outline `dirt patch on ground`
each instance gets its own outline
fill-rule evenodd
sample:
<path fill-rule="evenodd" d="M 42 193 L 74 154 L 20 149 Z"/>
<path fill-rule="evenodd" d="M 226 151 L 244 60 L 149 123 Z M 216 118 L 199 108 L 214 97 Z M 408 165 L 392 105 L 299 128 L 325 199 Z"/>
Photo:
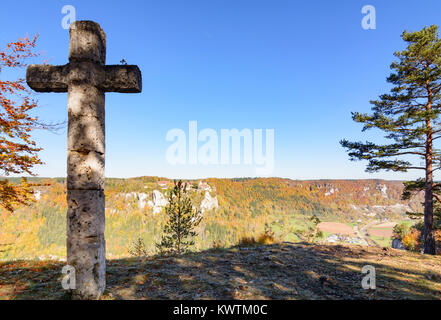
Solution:
<path fill-rule="evenodd" d="M 378 228 L 377 227 L 369 229 L 369 234 L 380 237 L 392 237 L 393 233 L 393 229 L 391 228 Z"/>
<path fill-rule="evenodd" d="M 386 222 L 379 224 L 375 225 L 376 228 L 391 228 L 396 227 L 394 226 L 398 223 L 394 222 Z"/>
<path fill-rule="evenodd" d="M 323 222 L 318 225 L 318 226 L 321 231 L 351 236 L 355 236 L 355 234 L 352 227 L 342 223 L 332 222 Z"/>

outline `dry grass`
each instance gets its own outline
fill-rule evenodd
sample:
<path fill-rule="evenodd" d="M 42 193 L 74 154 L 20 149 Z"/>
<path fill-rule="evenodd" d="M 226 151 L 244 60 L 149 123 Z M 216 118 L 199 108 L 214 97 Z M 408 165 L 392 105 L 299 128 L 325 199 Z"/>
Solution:
<path fill-rule="evenodd" d="M 259 236 L 257 240 L 258 243 L 263 245 L 267 245 L 276 243 L 277 241 L 275 238 L 273 233 L 265 232 Z"/>
<path fill-rule="evenodd" d="M 270 230 L 265 230 L 265 231 L 255 238 L 256 237 L 242 237 L 239 241 L 238 245 L 241 246 L 262 245 L 267 245 L 274 244 L 278 242 L 274 235 L 274 233 Z"/>
<path fill-rule="evenodd" d="M 352 245 L 318 245 L 303 243 L 280 243 L 272 245 L 257 245 L 234 247 L 186 254 L 178 257 L 166 257 L 154 256 L 142 261 L 138 259 L 130 259 L 108 260 L 107 265 L 107 289 L 102 299 L 333 299 L 441 299 L 441 256 L 431 256 L 400 250 Z M 66 299 L 67 295 L 61 287 L 61 269 L 64 263 L 51 261 L 15 261 L 0 264 L 0 299 Z M 362 268 L 366 265 L 372 265 L 376 268 L 377 290 L 365 290 L 361 288 Z"/>
<path fill-rule="evenodd" d="M 256 245 L 257 243 L 256 239 L 253 237 L 243 237 L 239 240 L 238 245 L 241 246 L 245 246 Z"/>

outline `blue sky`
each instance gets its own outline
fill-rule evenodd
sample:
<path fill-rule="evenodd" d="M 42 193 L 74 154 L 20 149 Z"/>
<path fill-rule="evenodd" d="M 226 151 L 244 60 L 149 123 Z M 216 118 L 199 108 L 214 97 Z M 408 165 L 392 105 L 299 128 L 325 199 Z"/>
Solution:
<path fill-rule="evenodd" d="M 270 175 L 296 179 L 341 178 L 368 178 L 404 179 L 418 176 L 419 172 L 369 174 L 364 172 L 365 163 L 351 162 L 338 142 L 343 138 L 355 140 L 378 139 L 382 135 L 374 132 L 361 133 L 361 126 L 351 120 L 350 111 L 366 111 L 370 109 L 369 101 L 388 90 L 386 80 L 394 51 L 404 47 L 400 35 L 404 29 L 417 30 L 427 25 L 441 24 L 441 1 L 280 1 L 259 0 L 143 1 L 21 1 L 20 6 L 10 1 L 3 3 L 0 15 L 0 47 L 24 35 L 40 34 L 38 48 L 52 64 L 67 64 L 68 46 L 68 31 L 61 28 L 62 6 L 69 5 L 76 7 L 76 20 L 93 20 L 99 23 L 107 35 L 107 64 L 118 64 L 121 59 L 139 66 L 143 75 L 143 92 L 139 94 L 106 94 L 106 177 L 131 177 L 145 175 L 189 178 L 255 176 L 255 167 L 247 165 L 171 165 L 166 160 L 166 151 L 170 144 L 165 137 L 170 129 L 179 128 L 187 132 L 189 121 L 197 120 L 199 129 L 210 128 L 218 132 L 222 129 L 274 129 L 274 172 Z M 66 129 L 59 133 L 35 132 L 35 139 L 44 150 L 40 154 L 46 164 L 35 169 L 40 176 L 66 176 Z M 41 107 L 37 113 L 45 122 L 67 120 L 67 94 L 37 94 Z M 376 9 L 376 30 L 364 30 L 361 26 L 363 5 L 373 5 Z"/>

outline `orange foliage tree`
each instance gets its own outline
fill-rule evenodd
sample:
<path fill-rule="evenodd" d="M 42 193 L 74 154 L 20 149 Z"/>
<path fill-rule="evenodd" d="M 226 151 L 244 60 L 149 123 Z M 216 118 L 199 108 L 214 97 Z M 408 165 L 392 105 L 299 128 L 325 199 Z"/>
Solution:
<path fill-rule="evenodd" d="M 37 117 L 31 115 L 31 111 L 38 106 L 36 101 L 31 98 L 31 93 L 25 86 L 25 79 L 21 78 L 14 81 L 4 80 L 0 78 L 0 169 L 5 177 L 11 174 L 26 174 L 33 175 L 31 170 L 35 165 L 43 163 L 38 156 L 38 152 L 41 150 L 32 139 L 30 134 L 33 129 L 45 127 L 39 122 Z M 0 51 L 0 72 L 6 68 L 22 68 L 27 66 L 27 61 L 39 55 L 34 52 L 38 35 L 30 39 L 28 37 L 22 38 L 15 42 L 8 43 L 3 51 Z M 27 205 L 34 199 L 32 188 L 34 185 L 27 182 L 26 178 L 22 178 L 20 184 L 14 184 L 6 179 L 0 179 L 0 205 L 10 211 L 13 211 L 14 207 L 19 204 Z"/>

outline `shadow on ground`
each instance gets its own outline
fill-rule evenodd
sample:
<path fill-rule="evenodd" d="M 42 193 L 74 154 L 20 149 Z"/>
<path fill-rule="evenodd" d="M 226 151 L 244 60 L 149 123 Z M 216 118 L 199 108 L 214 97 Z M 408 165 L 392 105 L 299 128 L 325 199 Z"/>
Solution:
<path fill-rule="evenodd" d="M 441 299 L 441 256 L 429 256 L 392 249 L 356 246 L 317 245 L 302 243 L 281 243 L 283 244 L 266 245 L 209 250 L 175 257 L 155 257 L 109 260 L 107 264 L 107 288 L 102 299 Z M 21 261 L 0 263 L 0 299 L 67 299 L 68 295 L 61 287 L 61 269 L 64 263 L 49 261 Z M 364 265 L 373 265 L 376 270 L 376 290 L 364 290 L 361 286 L 361 280 L 365 275 L 360 272 Z"/>

